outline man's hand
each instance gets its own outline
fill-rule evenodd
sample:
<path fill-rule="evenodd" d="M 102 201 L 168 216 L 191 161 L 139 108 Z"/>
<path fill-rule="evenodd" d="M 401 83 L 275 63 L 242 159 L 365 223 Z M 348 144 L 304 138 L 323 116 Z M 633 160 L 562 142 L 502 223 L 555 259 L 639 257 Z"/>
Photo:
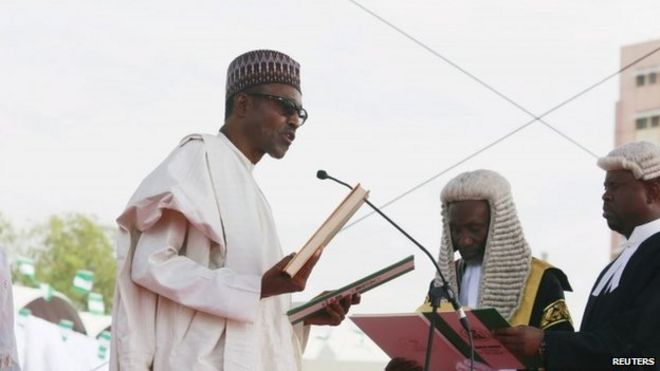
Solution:
<path fill-rule="evenodd" d="M 527 326 L 519 326 L 497 330 L 495 332 L 495 337 L 507 348 L 513 353 L 518 356 L 532 357 L 539 355 L 539 348 L 544 337 L 544 332 L 538 328 Z"/>
<path fill-rule="evenodd" d="M 304 321 L 304 325 L 324 325 L 337 326 L 343 321 L 352 304 L 359 304 L 361 298 L 359 293 L 356 293 L 345 297 L 340 300 L 331 299 L 330 304 Z"/>
<path fill-rule="evenodd" d="M 284 272 L 284 268 L 295 255 L 295 252 L 285 257 L 263 274 L 261 282 L 261 299 L 286 293 L 303 291 L 306 285 L 306 282 L 313 268 L 318 261 L 321 255 L 322 249 L 319 249 L 298 272 L 294 277 L 290 277 Z"/>

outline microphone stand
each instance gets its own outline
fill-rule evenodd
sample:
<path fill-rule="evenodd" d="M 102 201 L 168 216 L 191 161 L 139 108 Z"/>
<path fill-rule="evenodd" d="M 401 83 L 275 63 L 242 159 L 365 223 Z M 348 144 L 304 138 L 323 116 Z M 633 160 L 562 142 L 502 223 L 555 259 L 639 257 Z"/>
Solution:
<path fill-rule="evenodd" d="M 459 320 L 462 326 L 467 331 L 471 353 L 470 362 L 470 369 L 473 370 L 474 354 L 471 328 L 466 315 L 457 298 L 447 281 L 444 277 L 436 261 L 427 249 L 417 241 L 368 200 L 364 201 L 377 213 L 387 221 L 412 242 L 430 259 L 436 270 L 441 281 L 434 279 L 430 285 L 428 295 L 431 302 L 432 309 L 430 326 L 425 359 L 424 371 L 429 370 L 432 351 L 433 335 L 437 314 L 437 310 L 443 297 L 449 301 L 459 316 Z M 352 190 L 353 188 L 348 184 L 327 174 L 325 170 L 318 170 L 316 175 L 320 180 L 330 179 Z"/>

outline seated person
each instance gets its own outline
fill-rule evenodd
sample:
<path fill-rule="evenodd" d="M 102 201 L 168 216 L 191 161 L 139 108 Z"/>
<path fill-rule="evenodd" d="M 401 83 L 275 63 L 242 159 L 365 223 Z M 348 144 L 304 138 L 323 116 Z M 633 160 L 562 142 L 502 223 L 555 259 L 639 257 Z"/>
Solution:
<path fill-rule="evenodd" d="M 443 233 L 438 266 L 463 305 L 470 308 L 495 308 L 512 326 L 529 325 L 545 330 L 573 331 L 570 314 L 564 300 L 564 291 L 571 291 L 567 277 L 560 269 L 532 256 L 517 215 L 508 181 L 498 173 L 488 170 L 478 170 L 459 174 L 445 186 L 441 193 L 443 224 Z M 386 371 L 421 370 L 421 366 L 396 358 L 388 364 Z M 424 312 L 432 311 L 428 299 L 418 310 Z M 457 250 L 462 258 L 455 261 L 454 254 Z"/>

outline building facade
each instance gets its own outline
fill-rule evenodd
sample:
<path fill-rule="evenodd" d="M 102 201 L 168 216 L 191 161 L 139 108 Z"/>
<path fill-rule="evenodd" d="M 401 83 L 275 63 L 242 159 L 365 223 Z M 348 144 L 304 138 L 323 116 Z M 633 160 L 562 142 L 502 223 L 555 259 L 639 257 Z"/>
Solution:
<path fill-rule="evenodd" d="M 634 141 L 645 140 L 660 145 L 660 51 L 659 51 L 634 64 L 631 68 L 627 69 L 620 74 L 620 88 L 619 99 L 616 105 L 615 134 L 615 147 Z M 655 40 L 642 43 L 624 46 L 621 50 L 621 68 L 627 66 L 660 47 L 660 40 Z M 611 258 L 618 256 L 620 236 L 613 232 L 612 237 Z"/>

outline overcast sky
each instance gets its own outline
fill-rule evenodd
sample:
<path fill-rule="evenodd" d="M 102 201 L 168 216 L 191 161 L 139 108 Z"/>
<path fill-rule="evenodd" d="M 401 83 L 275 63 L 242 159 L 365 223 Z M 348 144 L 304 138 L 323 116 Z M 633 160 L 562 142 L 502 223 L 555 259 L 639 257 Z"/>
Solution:
<path fill-rule="evenodd" d="M 271 204 L 285 252 L 297 250 L 346 193 L 342 187 L 313 177 L 320 167 L 349 183 L 360 183 L 371 192 L 370 201 L 381 205 L 446 169 L 528 122 L 531 117 L 350 1 L 143 1 L 0 1 L 0 211 L 19 227 L 42 221 L 50 214 L 69 212 L 93 213 L 102 223 L 111 225 L 142 178 L 165 157 L 181 138 L 191 132 L 216 132 L 222 120 L 226 65 L 239 53 L 258 48 L 278 49 L 301 62 L 303 99 L 310 116 L 284 160 L 264 158 L 254 172 Z M 619 69 L 620 46 L 660 38 L 660 3 L 656 0 L 551 1 L 470 1 L 360 1 L 362 5 L 438 53 L 484 81 L 537 115 Z M 549 261 L 566 272 L 576 292 L 568 295 L 568 305 L 578 324 L 591 285 L 609 257 L 609 232 L 600 214 L 603 172 L 595 166 L 595 157 L 538 122 L 518 132 L 384 209 L 436 256 L 440 239 L 439 192 L 446 182 L 460 172 L 482 168 L 494 169 L 509 179 L 528 242 L 537 256 L 547 252 Z M 342 233 L 330 244 L 312 276 L 307 291 L 295 297 L 302 300 L 366 275 L 410 254 L 416 254 L 417 270 L 366 295 L 355 313 L 413 311 L 423 299 L 433 272 L 430 262 L 376 214 Z M 613 146 L 614 109 L 620 83 L 616 77 L 545 118 L 546 122 L 597 155 L 605 155 Z"/>

